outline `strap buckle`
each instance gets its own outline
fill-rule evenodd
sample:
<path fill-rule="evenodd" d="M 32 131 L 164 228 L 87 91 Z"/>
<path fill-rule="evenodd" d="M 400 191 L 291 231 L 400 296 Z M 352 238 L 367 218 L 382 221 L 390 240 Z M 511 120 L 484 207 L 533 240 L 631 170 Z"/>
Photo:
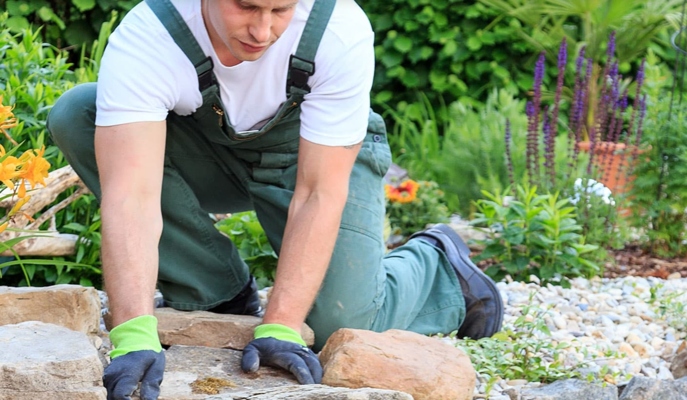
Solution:
<path fill-rule="evenodd" d="M 314 75 L 315 71 L 315 63 L 292 54 L 289 59 L 289 75 L 286 86 L 287 94 L 289 93 L 291 87 L 295 87 L 309 92 L 310 88 L 308 85 L 308 80 L 310 76 Z"/>
<path fill-rule="evenodd" d="M 208 57 L 198 64 L 194 66 L 196 70 L 198 75 L 199 89 L 202 94 L 206 89 L 207 89 L 217 84 L 217 81 L 213 71 L 214 67 L 214 64 L 211 57 Z"/>

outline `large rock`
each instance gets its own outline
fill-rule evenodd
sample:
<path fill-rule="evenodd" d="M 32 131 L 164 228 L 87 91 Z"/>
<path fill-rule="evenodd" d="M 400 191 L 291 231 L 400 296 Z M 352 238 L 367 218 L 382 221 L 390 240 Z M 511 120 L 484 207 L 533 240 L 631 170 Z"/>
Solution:
<path fill-rule="evenodd" d="M 455 400 L 472 399 L 476 381 L 476 374 L 468 356 L 461 350 L 443 342 L 412 332 L 397 330 L 391 330 L 381 333 L 351 329 L 339 329 L 328 340 L 319 356 L 324 368 L 323 383 L 327 385 L 354 388 L 368 387 L 401 391 L 411 394 L 415 400 Z"/>
<path fill-rule="evenodd" d="M 98 334 L 100 321 L 100 301 L 97 291 L 93 288 L 89 288 L 76 285 L 57 285 L 41 288 L 29 288 L 0 287 L 0 325 L 16 324 L 27 321 L 38 321 L 62 326 L 89 335 Z"/>
<path fill-rule="evenodd" d="M 278 399 L 321 400 L 327 399 L 334 400 L 413 400 L 408 394 L 393 391 L 369 389 L 359 390 L 326 387 L 321 385 L 299 385 L 293 376 L 284 370 L 270 367 L 262 367 L 255 373 L 247 374 L 240 369 L 241 352 L 236 350 L 185 346 L 172 346 L 166 352 L 166 367 L 159 400 L 192 400 L 201 399 L 230 400 L 237 399 L 274 400 Z"/>
<path fill-rule="evenodd" d="M 105 390 L 102 386 L 102 377 L 103 369 L 96 350 L 86 335 L 60 326 L 33 321 L 12 325 L 0 326 L 0 399 L 25 400 L 103 400 L 107 397 Z"/>
<path fill-rule="evenodd" d="M 537 388 L 525 389 L 521 392 L 521 400 L 580 400 L 584 399 L 605 400 L 618 400 L 618 389 L 613 385 L 605 385 L 598 383 L 590 383 L 577 379 L 568 379 L 554 382 L 548 385 L 542 386 Z"/>
<path fill-rule="evenodd" d="M 98 295 L 98 291 L 93 288 L 76 285 L 57 285 L 40 288 L 28 287 L 20 288 L 0 286 L 0 325 L 16 324 L 27 321 L 38 321 L 63 326 L 72 330 L 90 335 L 96 335 L 100 329 L 100 299 Z"/>
<path fill-rule="evenodd" d="M 197 346 L 202 346 L 218 348 L 227 348 L 241 350 L 253 339 L 253 329 L 261 323 L 263 319 L 252 316 L 219 314 L 203 311 L 180 311 L 169 308 L 159 308 L 154 311 L 158 321 L 158 333 L 162 344 L 168 346 L 174 345 Z M 310 347 L 314 342 L 314 334 L 311 328 L 304 324 L 302 330 L 302 337 Z"/>

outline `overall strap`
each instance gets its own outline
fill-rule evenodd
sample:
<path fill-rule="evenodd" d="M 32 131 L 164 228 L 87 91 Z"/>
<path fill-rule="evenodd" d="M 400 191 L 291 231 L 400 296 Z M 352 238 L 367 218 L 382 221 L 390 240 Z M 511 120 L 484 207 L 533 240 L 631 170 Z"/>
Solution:
<path fill-rule="evenodd" d="M 337 0 L 315 0 L 302 34 L 295 55 L 291 55 L 289 62 L 289 68 L 286 88 L 287 96 L 294 94 L 304 95 L 310 92 L 310 88 L 307 83 L 309 77 L 315 73 L 315 56 L 325 30 Z"/>
<path fill-rule="evenodd" d="M 204 95 L 205 91 L 212 88 L 214 90 L 217 82 L 213 72 L 213 63 L 211 57 L 205 55 L 189 28 L 179 13 L 170 0 L 144 0 L 152 10 L 168 31 L 176 43 L 194 65 L 198 76 L 200 92 Z"/>

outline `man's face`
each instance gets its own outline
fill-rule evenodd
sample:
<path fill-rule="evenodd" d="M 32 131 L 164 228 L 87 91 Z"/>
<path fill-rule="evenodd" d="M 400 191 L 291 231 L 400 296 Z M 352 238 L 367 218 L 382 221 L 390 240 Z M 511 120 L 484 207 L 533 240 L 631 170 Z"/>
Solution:
<path fill-rule="evenodd" d="M 293 16 L 298 0 L 203 0 L 203 14 L 206 26 L 216 51 L 223 63 L 228 66 L 232 66 L 244 61 L 253 61 L 259 59 L 264 53 L 281 35 L 285 31 Z"/>

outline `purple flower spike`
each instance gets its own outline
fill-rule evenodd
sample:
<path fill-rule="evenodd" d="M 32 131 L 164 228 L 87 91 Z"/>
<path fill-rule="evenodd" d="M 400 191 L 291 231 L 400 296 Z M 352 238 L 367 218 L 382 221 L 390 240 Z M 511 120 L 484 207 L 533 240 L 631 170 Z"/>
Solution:
<path fill-rule="evenodd" d="M 616 43 L 615 41 L 616 33 L 615 31 L 612 31 L 609 38 L 608 46 L 607 50 L 608 62 L 609 62 L 613 59 L 615 51 L 615 47 Z"/>
<path fill-rule="evenodd" d="M 637 85 L 640 87 L 642 86 L 644 81 L 645 75 L 645 65 L 646 59 L 642 59 L 642 61 L 638 70 L 636 78 Z"/>
<path fill-rule="evenodd" d="M 565 70 L 565 66 L 567 62 L 567 42 L 565 37 L 564 37 L 559 49 L 558 60 L 558 67 L 559 71 L 563 71 Z"/>
<path fill-rule="evenodd" d="M 505 142 L 506 156 L 507 166 L 509 177 L 510 183 L 513 191 L 516 191 L 515 185 L 513 168 L 511 148 L 511 144 L 512 136 L 510 120 L 508 119 L 506 120 L 505 135 Z"/>
<path fill-rule="evenodd" d="M 616 80 L 615 79 L 618 75 L 619 71 L 619 67 L 617 62 L 613 62 L 612 64 L 608 75 L 610 80 L 612 81 Z"/>
<path fill-rule="evenodd" d="M 535 93 L 537 90 L 541 91 L 541 84 L 542 84 L 545 71 L 545 54 L 546 53 L 542 52 L 539 57 L 536 64 L 535 69 L 534 81 L 534 86 Z"/>
<path fill-rule="evenodd" d="M 529 100 L 526 104 L 526 115 L 529 117 L 533 117 L 535 112 L 534 108 L 534 104 L 530 101 Z"/>

